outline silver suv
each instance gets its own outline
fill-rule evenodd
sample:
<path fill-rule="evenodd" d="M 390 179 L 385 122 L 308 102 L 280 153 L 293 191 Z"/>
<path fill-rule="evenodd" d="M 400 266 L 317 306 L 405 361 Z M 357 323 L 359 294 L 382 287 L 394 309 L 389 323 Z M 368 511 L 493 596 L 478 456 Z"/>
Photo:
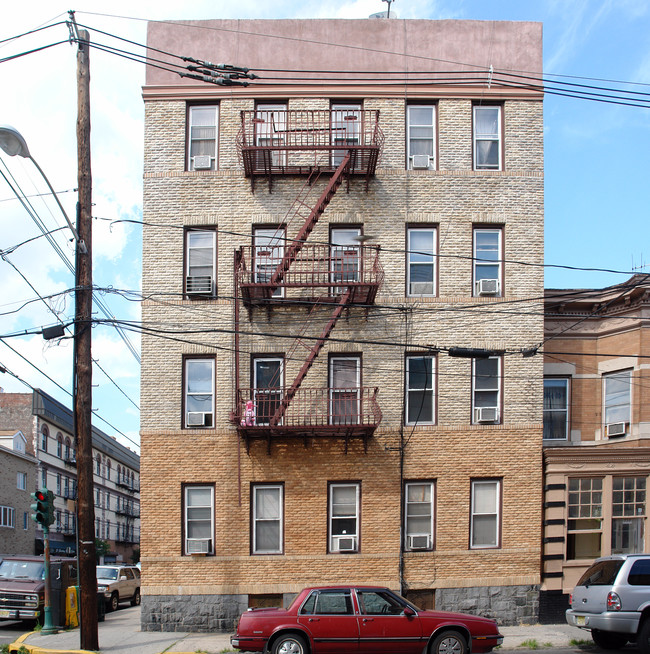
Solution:
<path fill-rule="evenodd" d="M 113 611 L 117 610 L 120 602 L 130 600 L 131 606 L 136 606 L 140 604 L 140 570 L 134 566 L 112 565 L 103 565 L 96 568 L 97 584 L 97 588 L 99 595 L 103 595 L 106 603 L 107 609 Z"/>
<path fill-rule="evenodd" d="M 650 554 L 622 554 L 599 558 L 587 570 L 579 580 L 570 597 L 570 608 L 566 612 L 566 619 L 569 625 L 589 630 L 596 645 L 604 649 L 619 649 L 630 641 L 637 641 L 641 654 L 650 654 Z"/>

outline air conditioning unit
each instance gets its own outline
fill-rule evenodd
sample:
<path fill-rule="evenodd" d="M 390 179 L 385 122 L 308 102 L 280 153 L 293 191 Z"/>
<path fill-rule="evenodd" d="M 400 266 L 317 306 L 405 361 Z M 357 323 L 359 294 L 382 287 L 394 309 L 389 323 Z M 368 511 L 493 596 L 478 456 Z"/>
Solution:
<path fill-rule="evenodd" d="M 212 157 L 209 155 L 197 155 L 193 157 L 193 170 L 207 170 L 211 169 L 212 161 Z"/>
<path fill-rule="evenodd" d="M 410 282 L 410 295 L 432 295 L 434 292 L 433 286 L 433 282 Z"/>
<path fill-rule="evenodd" d="M 212 413 L 208 412 L 187 412 L 186 425 L 189 427 L 196 426 L 201 427 L 208 426 L 212 426 Z"/>
<path fill-rule="evenodd" d="M 626 422 L 619 422 L 617 423 L 610 423 L 606 425 L 606 431 L 607 437 L 612 437 L 625 436 L 626 432 Z"/>
<path fill-rule="evenodd" d="M 212 294 L 213 279 L 211 275 L 206 275 L 202 276 L 186 276 L 186 293 L 189 295 L 193 294 L 200 295 Z"/>
<path fill-rule="evenodd" d="M 186 550 L 187 554 L 206 554 L 210 552 L 211 539 L 199 539 L 187 538 L 186 541 Z"/>
<path fill-rule="evenodd" d="M 408 536 L 408 548 L 411 550 L 421 550 L 430 548 L 430 538 L 429 534 L 412 534 Z"/>
<path fill-rule="evenodd" d="M 412 169 L 428 169 L 430 164 L 430 159 L 429 155 L 412 155 Z"/>
<path fill-rule="evenodd" d="M 474 420 L 476 423 L 495 422 L 499 419 L 499 411 L 497 407 L 475 407 L 474 412 Z"/>
<path fill-rule="evenodd" d="M 351 552 L 356 551 L 356 536 L 334 536 L 333 538 L 335 550 L 341 552 Z"/>
<path fill-rule="evenodd" d="M 477 291 L 478 295 L 495 295 L 499 293 L 499 279 L 481 279 L 477 281 Z"/>

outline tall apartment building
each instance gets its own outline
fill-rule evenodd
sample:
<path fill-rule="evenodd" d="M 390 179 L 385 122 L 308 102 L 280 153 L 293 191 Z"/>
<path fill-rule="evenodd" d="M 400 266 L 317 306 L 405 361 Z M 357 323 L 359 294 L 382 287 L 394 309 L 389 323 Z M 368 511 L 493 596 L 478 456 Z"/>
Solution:
<path fill-rule="evenodd" d="M 285 603 L 305 585 L 349 582 L 387 585 L 426 607 L 471 610 L 509 623 L 536 618 L 540 579 L 542 440 L 542 360 L 532 355 L 543 338 L 543 97 L 538 87 L 517 83 L 512 70 L 542 74 L 541 25 L 536 23 L 406 20 L 214 20 L 149 24 L 148 45 L 159 61 L 182 64 L 167 53 L 244 67 L 261 76 L 246 87 L 216 85 L 177 75 L 164 63 L 148 68 L 145 89 L 142 390 L 143 629 L 231 629 L 233 619 L 246 607 Z"/>
<path fill-rule="evenodd" d="M 33 454 L 34 467 L 26 489 L 27 496 L 37 488 L 47 488 L 55 493 L 55 521 L 50 528 L 50 549 L 52 554 L 70 556 L 77 554 L 76 518 L 77 476 L 72 411 L 40 389 L 36 389 L 31 393 L 0 393 L 0 429 L 6 430 L 13 425 L 19 425 L 25 437 L 26 452 Z M 139 456 L 97 428 L 92 428 L 92 450 L 93 454 L 96 537 L 109 543 L 109 551 L 106 560 L 131 562 L 135 551 L 139 549 Z M 42 530 L 38 526 L 30 553 L 42 554 L 44 547 Z"/>
<path fill-rule="evenodd" d="M 650 279 L 648 275 L 635 275 L 624 283 L 602 289 L 550 289 L 546 291 L 546 336 L 544 366 L 544 537 L 542 587 L 540 610 L 542 618 L 552 622 L 568 604 L 568 596 L 580 576 L 595 558 L 612 554 L 647 552 L 650 548 L 650 535 L 645 527 L 648 514 L 646 495 L 650 470 L 650 368 L 647 359 L 650 355 Z"/>

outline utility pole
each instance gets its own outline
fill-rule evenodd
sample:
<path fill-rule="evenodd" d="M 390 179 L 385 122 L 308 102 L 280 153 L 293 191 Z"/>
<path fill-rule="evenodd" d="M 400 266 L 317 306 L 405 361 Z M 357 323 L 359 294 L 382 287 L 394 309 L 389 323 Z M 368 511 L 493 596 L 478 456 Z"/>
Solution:
<path fill-rule="evenodd" d="M 99 650 L 98 631 L 96 564 L 94 520 L 92 437 L 92 361 L 91 357 L 92 275 L 92 190 L 90 136 L 90 99 L 89 34 L 86 30 L 78 31 L 72 14 L 72 19 L 78 41 L 77 66 L 78 108 L 77 127 L 78 177 L 77 229 L 80 240 L 76 252 L 75 281 L 75 363 L 74 408 L 78 486 L 77 513 L 79 582 L 80 588 L 80 647 L 85 650 Z"/>

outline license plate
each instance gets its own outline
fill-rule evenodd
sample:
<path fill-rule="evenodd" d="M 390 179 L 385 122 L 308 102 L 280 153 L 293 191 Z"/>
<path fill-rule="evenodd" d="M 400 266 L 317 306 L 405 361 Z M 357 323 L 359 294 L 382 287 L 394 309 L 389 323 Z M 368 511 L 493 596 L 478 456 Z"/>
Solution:
<path fill-rule="evenodd" d="M 585 620 L 585 616 L 576 616 L 575 618 L 575 622 L 577 626 L 585 626 L 586 622 Z"/>
<path fill-rule="evenodd" d="M 14 611 L 9 610 L 5 609 L 0 609 L 0 618 L 12 618 L 14 614 Z"/>

